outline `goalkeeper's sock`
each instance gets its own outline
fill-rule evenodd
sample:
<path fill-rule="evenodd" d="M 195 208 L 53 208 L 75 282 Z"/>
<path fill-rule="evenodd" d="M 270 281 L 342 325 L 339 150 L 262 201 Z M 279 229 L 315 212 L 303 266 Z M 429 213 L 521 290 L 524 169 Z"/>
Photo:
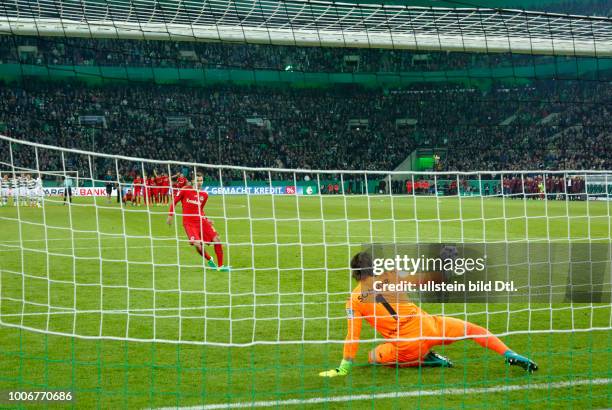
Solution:
<path fill-rule="evenodd" d="M 510 350 L 499 338 L 493 335 L 486 329 L 482 327 L 469 322 L 465 322 L 467 323 L 466 330 L 466 336 L 473 336 L 482 335 L 482 337 L 477 337 L 473 338 L 474 342 L 485 348 L 487 348 L 496 352 L 501 355 Z"/>
<path fill-rule="evenodd" d="M 535 362 L 528 358 L 518 354 L 511 350 L 509 350 L 504 353 L 505 360 L 508 364 L 522 367 L 525 370 L 529 372 L 537 371 L 538 367 Z"/>
<path fill-rule="evenodd" d="M 223 248 L 221 244 L 217 243 L 218 244 L 214 244 L 214 249 L 217 259 L 217 265 L 219 266 L 223 266 L 223 259 L 224 257 Z"/>

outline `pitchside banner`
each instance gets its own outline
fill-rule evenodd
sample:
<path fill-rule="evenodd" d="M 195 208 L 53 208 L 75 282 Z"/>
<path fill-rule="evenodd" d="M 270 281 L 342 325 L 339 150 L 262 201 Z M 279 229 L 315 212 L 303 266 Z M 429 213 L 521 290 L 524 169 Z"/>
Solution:
<path fill-rule="evenodd" d="M 316 193 L 316 186 L 303 186 L 283 185 L 281 186 L 230 186 L 226 187 L 212 186 L 203 186 L 202 190 L 206 192 L 210 195 L 300 195 L 312 195 Z M 94 196 L 106 196 L 106 189 L 103 187 L 79 187 L 71 189 L 73 196 L 91 197 Z M 64 187 L 48 187 L 44 189 L 45 196 L 63 196 L 64 192 Z M 116 196 L 116 191 L 114 188 L 111 195 Z M 131 189 L 131 186 L 127 186 L 127 189 Z M 124 188 L 124 193 L 127 191 Z"/>
<path fill-rule="evenodd" d="M 312 195 L 316 193 L 316 186 L 304 186 L 282 185 L 280 186 L 229 186 L 225 187 L 213 186 L 203 186 L 202 190 L 206 192 L 210 195 L 297 195 Z"/>

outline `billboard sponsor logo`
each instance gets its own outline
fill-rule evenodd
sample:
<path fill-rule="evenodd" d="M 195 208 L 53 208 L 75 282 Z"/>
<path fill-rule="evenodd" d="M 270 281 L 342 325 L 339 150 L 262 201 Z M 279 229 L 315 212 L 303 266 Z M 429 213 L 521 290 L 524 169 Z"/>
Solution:
<path fill-rule="evenodd" d="M 249 187 L 239 186 L 220 187 L 214 186 L 203 186 L 201 189 L 211 195 L 274 195 L 295 194 L 295 186 L 247 186 Z"/>
<path fill-rule="evenodd" d="M 101 188 L 82 187 L 80 188 L 72 188 L 72 195 L 75 196 L 91 197 L 94 196 L 106 196 L 106 188 Z M 64 196 L 64 188 L 62 187 L 43 188 L 45 196 Z M 112 194 L 114 196 L 116 195 L 116 191 L 117 190 L 113 189 Z"/>

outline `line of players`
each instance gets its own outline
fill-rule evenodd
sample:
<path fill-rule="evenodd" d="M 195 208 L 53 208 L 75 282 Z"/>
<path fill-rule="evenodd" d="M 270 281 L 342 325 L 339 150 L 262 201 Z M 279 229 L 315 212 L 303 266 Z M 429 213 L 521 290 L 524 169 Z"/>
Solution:
<path fill-rule="evenodd" d="M 35 178 L 30 174 L 11 174 L 5 173 L 0 181 L 0 206 L 9 206 L 9 198 L 12 198 L 12 206 L 18 206 L 42 207 L 42 204 L 44 196 L 43 183 L 40 175 Z"/>
<path fill-rule="evenodd" d="M 123 203 L 130 203 L 134 206 L 141 206 L 142 204 L 152 206 L 165 206 L 169 204 L 174 192 L 178 189 L 184 187 L 187 182 L 187 178 L 182 173 L 178 173 L 170 177 L 164 172 L 158 173 L 154 170 L 152 175 L 142 175 L 138 172 L 133 181 L 131 189 L 128 189 L 123 198 Z M 106 184 L 108 196 L 112 191 L 112 185 L 109 183 Z M 108 175 L 112 177 L 110 170 Z"/>

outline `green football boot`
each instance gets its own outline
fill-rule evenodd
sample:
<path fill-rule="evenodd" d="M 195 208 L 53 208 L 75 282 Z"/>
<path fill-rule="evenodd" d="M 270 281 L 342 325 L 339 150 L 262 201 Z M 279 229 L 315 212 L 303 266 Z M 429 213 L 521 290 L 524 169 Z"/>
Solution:
<path fill-rule="evenodd" d="M 437 353 L 433 351 L 429 351 L 421 363 L 421 367 L 453 367 L 453 363 L 448 358 Z"/>
<path fill-rule="evenodd" d="M 510 350 L 509 350 L 504 353 L 505 360 L 509 365 L 514 366 L 519 366 L 528 372 L 533 372 L 538 370 L 538 366 L 535 362 L 528 358 L 520 355 Z"/>

